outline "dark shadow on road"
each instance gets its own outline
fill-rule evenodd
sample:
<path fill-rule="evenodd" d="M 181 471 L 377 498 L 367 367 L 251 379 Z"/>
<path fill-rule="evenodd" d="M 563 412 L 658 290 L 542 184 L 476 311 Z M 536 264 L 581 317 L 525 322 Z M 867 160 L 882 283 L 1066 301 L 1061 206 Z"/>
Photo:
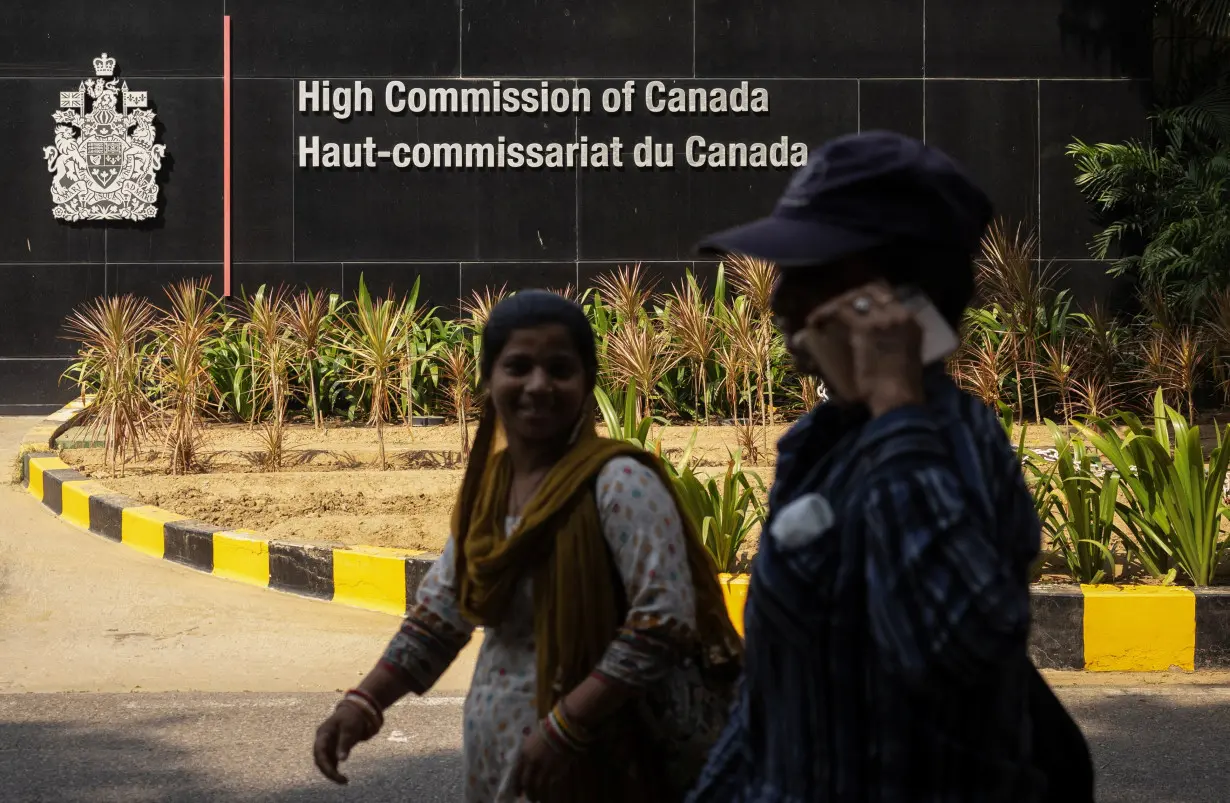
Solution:
<path fill-rule="evenodd" d="M 291 708 L 240 709 L 233 703 L 210 705 L 212 698 L 186 703 L 182 710 L 141 713 L 131 706 L 176 704 L 141 695 L 122 698 L 122 704 L 90 705 L 90 696 L 32 695 L 0 697 L 0 800 L 4 803 L 110 803 L 199 803 L 203 801 L 259 801 L 263 803 L 403 803 L 454 803 L 462 799 L 461 752 L 447 748 L 457 740 L 456 710 L 424 708 L 397 712 L 395 727 L 407 728 L 405 738 L 391 731 L 358 748 L 344 770 L 353 780 L 348 787 L 337 787 L 321 777 L 311 763 L 309 747 L 319 708 L 327 709 L 326 695 Z M 1107 803 L 1220 803 L 1230 798 L 1230 763 L 1224 758 L 1230 739 L 1230 691 L 1176 686 L 1140 691 L 1077 687 L 1057 690 L 1090 740 L 1098 775 L 1098 800 Z M 71 698 L 55 712 L 52 702 Z"/>
<path fill-rule="evenodd" d="M 1226 745 L 1230 743 L 1230 695 L 1202 693 L 1171 686 L 1172 692 L 1140 694 L 1125 690 L 1123 694 L 1061 694 L 1064 702 L 1079 722 L 1091 746 L 1097 773 L 1097 800 L 1106 803 L 1222 803 L 1230 798 L 1230 762 L 1226 762 Z"/>
<path fill-rule="evenodd" d="M 307 744 L 271 744 L 254 750 L 249 733 L 244 744 L 230 742 L 227 734 L 219 731 L 206 747 L 189 748 L 179 743 L 186 729 L 201 726 L 197 717 L 161 716 L 115 726 L 84 726 L 42 721 L 0 721 L 0 799 L 7 803 L 108 803 L 112 801 L 127 803 L 199 803 L 203 801 L 260 801 L 264 803 L 341 803 L 345 801 L 387 803 L 454 803 L 461 800 L 461 751 L 428 752 L 424 754 L 372 755 L 389 750 L 387 743 L 360 746 L 345 769 L 352 782 L 343 788 L 323 779 L 311 764 Z M 37 716 L 40 694 L 22 697 L 23 714 Z"/>

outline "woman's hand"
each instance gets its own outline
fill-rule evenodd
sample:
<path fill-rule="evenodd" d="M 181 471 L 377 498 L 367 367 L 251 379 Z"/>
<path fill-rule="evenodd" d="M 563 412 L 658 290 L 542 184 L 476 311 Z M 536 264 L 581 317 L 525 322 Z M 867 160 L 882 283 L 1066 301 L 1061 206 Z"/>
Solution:
<path fill-rule="evenodd" d="M 545 799 L 552 784 L 568 767 L 573 756 L 564 752 L 560 748 L 550 744 L 540 728 L 536 728 L 524 738 L 515 771 L 515 784 L 514 793 L 529 801 L 540 801 Z"/>
<path fill-rule="evenodd" d="M 316 765 L 326 777 L 338 784 L 348 784 L 348 778 L 339 771 L 338 765 L 347 759 L 352 748 L 360 742 L 368 740 L 378 732 L 369 715 L 356 704 L 343 700 L 328 719 L 320 725 L 316 735 L 313 752 Z"/>
<path fill-rule="evenodd" d="M 826 336 L 834 330 L 842 330 L 848 338 L 849 348 L 848 374 L 852 399 L 865 403 L 876 418 L 893 409 L 924 402 L 921 330 L 913 315 L 883 283 L 872 283 L 839 296 L 816 309 L 808 318 L 807 326 Z"/>

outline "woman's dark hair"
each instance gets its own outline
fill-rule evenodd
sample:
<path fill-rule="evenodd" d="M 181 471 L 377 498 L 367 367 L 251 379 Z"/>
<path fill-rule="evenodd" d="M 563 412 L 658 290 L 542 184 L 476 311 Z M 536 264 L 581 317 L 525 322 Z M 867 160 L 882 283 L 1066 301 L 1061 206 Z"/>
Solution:
<path fill-rule="evenodd" d="M 497 304 L 490 312 L 481 336 L 480 376 L 484 382 L 491 376 L 495 361 L 516 331 L 541 325 L 556 324 L 563 326 L 576 347 L 590 388 L 594 386 L 598 369 L 595 338 L 592 328 L 580 305 L 552 292 L 540 290 L 528 290 L 516 293 Z"/>
<path fill-rule="evenodd" d="M 974 262 L 972 255 L 965 248 L 914 242 L 899 242 L 882 247 L 869 255 L 879 271 L 891 285 L 913 285 L 927 295 L 950 325 L 959 332 L 965 311 L 975 296 Z"/>

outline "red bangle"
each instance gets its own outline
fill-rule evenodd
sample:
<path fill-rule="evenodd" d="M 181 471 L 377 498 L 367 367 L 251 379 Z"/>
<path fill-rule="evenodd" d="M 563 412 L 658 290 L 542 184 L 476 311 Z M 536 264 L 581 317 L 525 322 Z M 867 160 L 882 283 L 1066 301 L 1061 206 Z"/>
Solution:
<path fill-rule="evenodd" d="M 373 706 L 377 712 L 383 714 L 384 707 L 380 705 L 374 696 L 367 692 L 357 687 L 348 690 L 344 694 L 357 696 L 365 700 Z"/>

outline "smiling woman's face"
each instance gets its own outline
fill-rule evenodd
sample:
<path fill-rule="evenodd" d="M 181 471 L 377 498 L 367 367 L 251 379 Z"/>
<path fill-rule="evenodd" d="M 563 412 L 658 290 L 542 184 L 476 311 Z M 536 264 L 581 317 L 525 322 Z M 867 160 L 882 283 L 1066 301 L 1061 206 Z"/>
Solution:
<path fill-rule="evenodd" d="M 581 357 L 567 329 L 558 323 L 515 330 L 494 362 L 488 384 L 491 400 L 508 437 L 531 442 L 555 441 L 569 436 L 580 414 L 589 387 Z"/>

